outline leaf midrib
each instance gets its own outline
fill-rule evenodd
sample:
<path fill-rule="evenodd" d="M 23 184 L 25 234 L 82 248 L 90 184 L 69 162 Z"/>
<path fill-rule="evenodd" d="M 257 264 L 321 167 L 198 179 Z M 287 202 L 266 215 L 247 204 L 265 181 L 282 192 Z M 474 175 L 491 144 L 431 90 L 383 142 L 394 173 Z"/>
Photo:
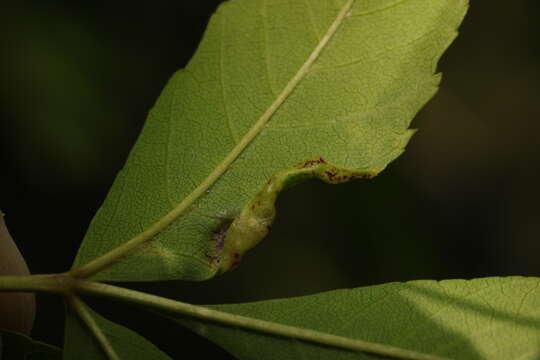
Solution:
<path fill-rule="evenodd" d="M 177 219 L 225 173 L 230 166 L 264 128 L 274 114 L 304 78 L 345 19 L 355 0 L 347 0 L 335 19 L 310 55 L 274 101 L 231 151 L 227 155 L 198 186 L 179 203 L 176 207 L 145 230 L 134 237 L 103 255 L 78 268 L 71 271 L 73 276 L 84 278 L 94 275 L 126 257 L 142 244 L 153 239 L 170 224 Z"/>

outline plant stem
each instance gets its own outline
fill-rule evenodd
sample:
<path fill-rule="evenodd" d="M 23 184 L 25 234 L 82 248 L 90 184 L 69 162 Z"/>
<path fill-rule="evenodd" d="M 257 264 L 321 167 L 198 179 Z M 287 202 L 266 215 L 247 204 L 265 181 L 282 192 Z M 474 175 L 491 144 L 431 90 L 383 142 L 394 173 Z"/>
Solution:
<path fill-rule="evenodd" d="M 27 291 L 50 292 L 65 295 L 66 300 L 75 310 L 88 327 L 102 348 L 108 355 L 110 360 L 116 360 L 114 351 L 101 331 L 83 304 L 74 294 L 89 295 L 104 297 L 140 305 L 157 310 L 162 313 L 184 316 L 201 320 L 273 335 L 351 351 L 363 352 L 400 359 L 419 360 L 441 360 L 445 358 L 399 348 L 387 345 L 339 336 L 309 329 L 287 325 L 229 313 L 177 301 L 154 295 L 102 283 L 74 278 L 68 274 L 52 274 L 50 275 L 15 276 L 0 276 L 0 291 Z"/>
<path fill-rule="evenodd" d="M 77 296 L 66 296 L 66 301 L 68 305 L 72 308 L 86 326 L 93 336 L 106 356 L 110 360 L 120 360 L 119 356 L 118 356 L 109 340 L 96 322 L 93 316 L 91 315 L 86 306 Z"/>
<path fill-rule="evenodd" d="M 303 328 L 291 326 L 210 309 L 202 306 L 193 305 L 157 296 L 106 284 L 83 280 L 75 280 L 74 289 L 77 293 L 117 299 L 126 302 L 142 305 L 165 313 L 186 316 L 206 321 L 218 323 L 233 327 L 242 328 L 262 333 L 274 335 L 347 350 L 364 352 L 401 359 L 426 360 L 442 360 L 443 358 L 386 345 L 349 338 Z"/>
<path fill-rule="evenodd" d="M 47 274 L 43 275 L 15 276 L 0 276 L 0 292 L 47 292 L 52 293 L 67 294 L 74 280 L 69 276 L 65 274 Z"/>
<path fill-rule="evenodd" d="M 99 272 L 127 256 L 144 243 L 153 239 L 163 230 L 179 217 L 223 175 L 243 151 L 247 148 L 266 126 L 272 117 L 308 73 L 313 65 L 345 19 L 355 0 L 347 0 L 335 19 L 310 55 L 267 109 L 227 155 L 192 192 L 181 201 L 176 207 L 145 230 L 129 240 L 103 255 L 72 271 L 73 276 L 81 278 L 87 278 Z"/>

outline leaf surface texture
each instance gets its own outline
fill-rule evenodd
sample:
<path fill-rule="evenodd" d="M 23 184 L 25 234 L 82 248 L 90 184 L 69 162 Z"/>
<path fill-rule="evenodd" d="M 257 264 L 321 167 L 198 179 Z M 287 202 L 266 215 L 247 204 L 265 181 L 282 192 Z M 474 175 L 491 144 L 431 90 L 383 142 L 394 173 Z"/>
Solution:
<path fill-rule="evenodd" d="M 136 332 L 106 319 L 91 309 L 86 307 L 99 328 L 104 334 L 120 359 L 145 360 L 171 360 L 168 356 L 160 350 L 154 345 Z M 66 321 L 65 344 L 63 360 L 108 360 L 102 349 L 98 344 L 84 323 L 74 314 L 69 310 L 66 315 Z"/>
<path fill-rule="evenodd" d="M 142 132 L 104 202 L 92 222 L 75 261 L 75 267 L 89 262 L 146 230 L 183 202 L 191 204 L 165 228 L 125 257 L 94 277 L 99 280 L 126 281 L 147 281 L 173 279 L 204 280 L 216 275 L 217 261 L 212 256 L 217 245 L 211 236 L 221 222 L 214 217 L 234 217 L 275 172 L 311 158 L 322 157 L 329 162 L 345 169 L 379 172 L 402 153 L 413 132 L 409 127 L 412 118 L 437 90 L 440 78 L 435 72 L 438 59 L 454 38 L 467 8 L 467 0 L 248 0 L 232 0 L 222 4 L 212 17 L 198 50 L 185 69 L 178 71 L 168 83 L 149 115 Z"/>
<path fill-rule="evenodd" d="M 540 355 L 540 278 L 507 277 L 468 280 L 418 281 L 403 283 L 392 283 L 355 289 L 339 290 L 308 296 L 251 303 L 208 306 L 214 309 L 284 324 L 327 332 L 349 338 L 375 342 L 451 359 L 538 359 Z M 239 359 L 319 359 L 323 360 L 366 359 L 381 359 L 364 353 L 357 353 L 241 329 L 192 321 L 179 321 L 221 346 Z"/>

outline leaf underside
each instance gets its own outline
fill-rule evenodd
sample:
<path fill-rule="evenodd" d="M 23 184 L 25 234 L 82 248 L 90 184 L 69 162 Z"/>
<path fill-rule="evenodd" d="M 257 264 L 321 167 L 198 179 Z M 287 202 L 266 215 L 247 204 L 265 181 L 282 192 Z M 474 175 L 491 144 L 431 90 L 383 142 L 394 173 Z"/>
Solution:
<path fill-rule="evenodd" d="M 540 278 L 507 277 L 469 280 L 417 281 L 406 283 L 392 283 L 362 288 L 333 291 L 310 296 L 241 304 L 209 306 L 212 308 L 250 317 L 327 332 L 349 338 L 365 340 L 453 359 L 538 359 L 540 355 Z M 244 330 L 194 321 L 179 320 L 185 325 L 221 346 L 239 359 L 310 359 L 333 360 L 356 359 L 381 359 L 371 355 L 315 345 L 301 341 L 282 338 Z"/>
<path fill-rule="evenodd" d="M 0 359 L 8 359 L 43 360 L 60 360 L 62 357 L 62 350 L 54 346 L 35 340 L 24 334 L 16 332 L 0 329 Z"/>
<path fill-rule="evenodd" d="M 437 90 L 440 78 L 435 72 L 438 59 L 454 38 L 467 6 L 467 0 L 309 0 L 304 1 L 252 0 L 231 0 L 221 5 L 211 19 L 199 48 L 187 67 L 173 76 L 151 111 L 139 138 L 104 203 L 93 220 L 74 263 L 75 268 L 88 263 L 145 231 L 188 199 L 193 199 L 167 226 L 124 257 L 118 259 L 92 278 L 107 281 L 206 280 L 217 274 L 218 265 L 211 257 L 217 245 L 213 236 L 221 221 L 215 217 L 234 217 L 273 174 L 306 160 L 322 157 L 339 168 L 357 172 L 377 173 L 402 153 L 413 132 L 409 127 L 412 118 Z M 302 298 L 241 305 L 223 305 L 223 310 L 357 338 L 423 351 L 434 350 L 411 340 L 401 341 L 399 326 L 408 326 L 415 320 L 431 329 L 426 335 L 443 334 L 442 339 L 460 337 L 438 323 L 428 322 L 430 308 L 416 302 L 413 283 L 328 293 Z M 360 354 L 334 350 L 228 328 L 191 322 L 195 330 L 215 341 L 242 359 L 283 358 L 359 358 Z M 139 335 L 92 313 L 121 358 L 168 358 Z M 79 321 L 68 313 L 65 359 L 80 359 L 82 352 L 89 359 L 103 357 L 102 352 Z M 317 312 L 299 311 L 310 308 Z"/>
<path fill-rule="evenodd" d="M 137 142 L 105 201 L 93 220 L 74 263 L 74 268 L 82 265 L 120 245 L 146 229 L 199 189 L 191 205 L 167 227 L 140 247 L 95 276 L 97 280 L 124 281 L 147 281 L 173 279 L 204 280 L 213 277 L 219 269 L 209 256 L 216 248 L 211 235 L 221 222 L 215 216 L 237 216 L 242 207 L 275 172 L 311 158 L 322 157 L 336 166 L 357 171 L 379 172 L 400 154 L 414 131 L 408 129 L 411 120 L 418 111 L 436 92 L 440 78 L 435 72 L 438 59 L 454 38 L 467 6 L 467 0 L 320 0 L 298 1 L 258 0 L 231 0 L 221 5 L 211 19 L 201 44 L 186 68 L 176 73 L 169 82 L 151 112 Z M 209 188 L 200 189 L 206 178 Z"/>
<path fill-rule="evenodd" d="M 86 306 L 86 309 L 94 319 L 98 326 L 105 335 L 120 359 L 141 360 L 170 360 L 170 358 L 153 344 L 137 333 L 123 326 L 110 321 L 106 319 Z M 96 341 L 84 323 L 74 314 L 69 310 L 66 315 L 66 323 L 65 344 L 63 360 L 96 360 L 100 359 L 107 360 L 105 354 Z"/>

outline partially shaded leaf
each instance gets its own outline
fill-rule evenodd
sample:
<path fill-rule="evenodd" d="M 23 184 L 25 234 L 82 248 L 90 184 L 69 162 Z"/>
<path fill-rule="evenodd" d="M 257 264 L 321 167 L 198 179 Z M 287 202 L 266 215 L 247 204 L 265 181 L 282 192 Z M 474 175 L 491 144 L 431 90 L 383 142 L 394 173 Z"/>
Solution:
<path fill-rule="evenodd" d="M 154 345 L 136 332 L 106 319 L 89 308 L 86 307 L 96 322 L 111 344 L 116 353 L 120 359 L 146 360 L 150 359 L 154 360 L 166 360 L 170 359 L 167 355 L 160 350 Z M 64 360 L 108 360 L 96 341 L 84 323 L 74 314 L 68 310 L 66 317 L 64 355 Z"/>
<path fill-rule="evenodd" d="M 385 344 L 429 354 L 455 359 L 539 359 L 540 352 L 540 278 L 507 277 L 469 280 L 417 281 L 405 283 L 392 283 L 348 290 L 340 290 L 302 297 L 240 304 L 208 306 L 214 309 L 279 323 L 317 330 L 354 339 L 358 339 Z M 379 359 L 370 355 L 361 354 L 246 330 L 182 319 L 180 322 L 223 347 L 239 359 L 336 359 Z"/>
<path fill-rule="evenodd" d="M 61 349 L 46 343 L 35 340 L 24 334 L 0 329 L 0 359 L 4 359 L 8 360 L 13 359 L 38 360 L 60 360 L 62 357 L 62 351 Z"/>
<path fill-rule="evenodd" d="M 437 90 L 441 76 L 434 74 L 437 60 L 453 39 L 467 7 L 467 0 L 312 0 L 308 1 L 248 0 L 232 0 L 223 4 L 212 18 L 197 52 L 186 68 L 173 76 L 152 110 L 124 168 L 118 176 L 104 204 L 95 217 L 75 261 L 75 267 L 85 264 L 148 229 L 148 235 L 144 235 L 146 245 L 131 251 L 128 258 L 118 257 L 108 263 L 111 267 L 94 278 L 104 280 L 141 281 L 175 279 L 205 280 L 217 273 L 219 260 L 212 234 L 220 225 L 219 216 L 236 216 L 274 172 L 318 156 L 339 167 L 359 171 L 379 172 L 401 154 L 413 132 L 408 129 L 412 118 Z M 170 213 L 170 226 L 154 231 L 150 226 Z"/>

